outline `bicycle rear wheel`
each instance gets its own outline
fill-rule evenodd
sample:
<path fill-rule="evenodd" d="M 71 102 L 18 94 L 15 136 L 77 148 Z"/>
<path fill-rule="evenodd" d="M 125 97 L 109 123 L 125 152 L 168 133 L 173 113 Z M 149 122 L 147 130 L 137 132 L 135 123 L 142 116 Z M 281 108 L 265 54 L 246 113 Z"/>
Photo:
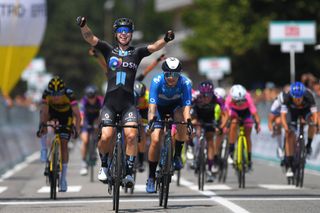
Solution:
<path fill-rule="evenodd" d="M 90 182 L 94 182 L 94 168 L 96 161 L 96 149 L 93 133 L 88 133 L 90 134 L 89 139 L 89 159 L 88 159 L 90 170 Z"/>
<path fill-rule="evenodd" d="M 199 190 L 203 191 L 204 189 L 204 185 L 205 169 L 204 148 L 205 144 L 204 144 L 205 142 L 203 138 L 200 141 L 199 139 L 200 145 L 200 147 L 198 155 L 198 169 L 199 167 L 198 176 L 198 186 Z"/>
<path fill-rule="evenodd" d="M 221 182 L 225 183 L 226 181 L 228 168 L 228 164 L 227 159 L 228 161 L 228 156 L 229 144 L 227 138 L 225 137 L 222 143 L 220 153 L 220 160 L 219 177 L 219 182 Z"/>

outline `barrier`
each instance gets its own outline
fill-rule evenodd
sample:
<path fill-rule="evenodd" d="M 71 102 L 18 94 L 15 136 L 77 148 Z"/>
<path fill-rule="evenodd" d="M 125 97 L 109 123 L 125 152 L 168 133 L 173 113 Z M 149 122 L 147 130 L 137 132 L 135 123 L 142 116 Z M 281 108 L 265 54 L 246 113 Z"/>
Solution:
<path fill-rule="evenodd" d="M 28 156 L 38 150 L 39 150 L 40 145 L 35 135 L 36 130 L 38 123 L 38 112 L 34 112 L 29 110 L 28 108 L 15 106 L 11 108 L 7 108 L 2 104 L 0 104 L 0 146 L 1 144 L 0 153 L 0 174 L 2 174 L 7 170 L 11 168 L 18 163 L 23 161 Z"/>

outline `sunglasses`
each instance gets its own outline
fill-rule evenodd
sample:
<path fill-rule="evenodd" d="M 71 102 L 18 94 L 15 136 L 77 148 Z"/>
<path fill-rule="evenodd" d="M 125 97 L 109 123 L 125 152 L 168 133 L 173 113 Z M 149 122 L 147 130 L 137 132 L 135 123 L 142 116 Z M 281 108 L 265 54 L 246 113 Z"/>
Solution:
<path fill-rule="evenodd" d="M 180 74 L 179 72 L 164 72 L 164 77 L 169 78 L 170 77 L 177 78 L 181 75 Z"/>
<path fill-rule="evenodd" d="M 128 33 L 132 33 L 132 30 L 128 27 L 119 27 L 116 31 L 116 33 L 121 33 L 119 34 L 123 33 L 127 34 Z"/>

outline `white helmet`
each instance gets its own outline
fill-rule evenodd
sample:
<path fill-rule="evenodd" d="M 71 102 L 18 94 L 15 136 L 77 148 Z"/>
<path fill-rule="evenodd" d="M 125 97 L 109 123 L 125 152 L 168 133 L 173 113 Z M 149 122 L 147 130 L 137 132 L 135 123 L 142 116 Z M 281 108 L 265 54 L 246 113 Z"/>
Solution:
<path fill-rule="evenodd" d="M 238 101 L 240 101 L 245 100 L 246 90 L 242 85 L 238 84 L 231 86 L 230 94 L 233 100 Z"/>
<path fill-rule="evenodd" d="M 222 87 L 218 87 L 214 89 L 214 91 L 215 95 L 223 99 L 225 99 L 226 95 L 226 93 L 225 89 L 221 88 Z"/>

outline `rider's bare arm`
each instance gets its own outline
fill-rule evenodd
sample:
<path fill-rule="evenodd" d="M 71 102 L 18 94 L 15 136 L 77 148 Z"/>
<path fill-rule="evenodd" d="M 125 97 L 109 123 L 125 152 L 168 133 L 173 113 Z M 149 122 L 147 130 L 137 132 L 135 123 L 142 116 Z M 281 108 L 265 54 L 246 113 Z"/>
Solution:
<path fill-rule="evenodd" d="M 85 40 L 92 46 L 96 46 L 99 40 L 93 33 L 90 28 L 86 25 L 84 27 L 80 28 L 81 30 L 82 35 Z"/>
<path fill-rule="evenodd" d="M 41 105 L 40 114 L 40 123 L 47 123 L 47 122 L 49 118 L 49 107 L 46 103 L 42 103 Z"/>
<path fill-rule="evenodd" d="M 72 105 L 72 111 L 75 118 L 75 126 L 78 132 L 80 132 L 80 126 L 81 120 L 80 111 L 78 105 L 74 105 L 73 107 Z"/>
<path fill-rule="evenodd" d="M 148 111 L 148 121 L 151 121 L 154 117 L 155 115 L 156 117 L 156 113 L 157 105 L 155 104 L 149 104 Z"/>
<path fill-rule="evenodd" d="M 286 114 L 288 113 L 283 112 L 282 111 L 280 116 L 282 125 L 286 132 L 287 131 L 289 130 L 286 118 Z"/>
<path fill-rule="evenodd" d="M 187 122 L 188 119 L 192 120 L 191 119 L 191 113 L 190 115 L 191 106 L 184 106 L 182 109 L 184 121 Z"/>
<path fill-rule="evenodd" d="M 161 39 L 160 39 L 154 43 L 147 46 L 148 51 L 151 53 L 155 52 L 161 49 L 165 46 L 167 42 L 165 42 L 163 38 Z"/>

